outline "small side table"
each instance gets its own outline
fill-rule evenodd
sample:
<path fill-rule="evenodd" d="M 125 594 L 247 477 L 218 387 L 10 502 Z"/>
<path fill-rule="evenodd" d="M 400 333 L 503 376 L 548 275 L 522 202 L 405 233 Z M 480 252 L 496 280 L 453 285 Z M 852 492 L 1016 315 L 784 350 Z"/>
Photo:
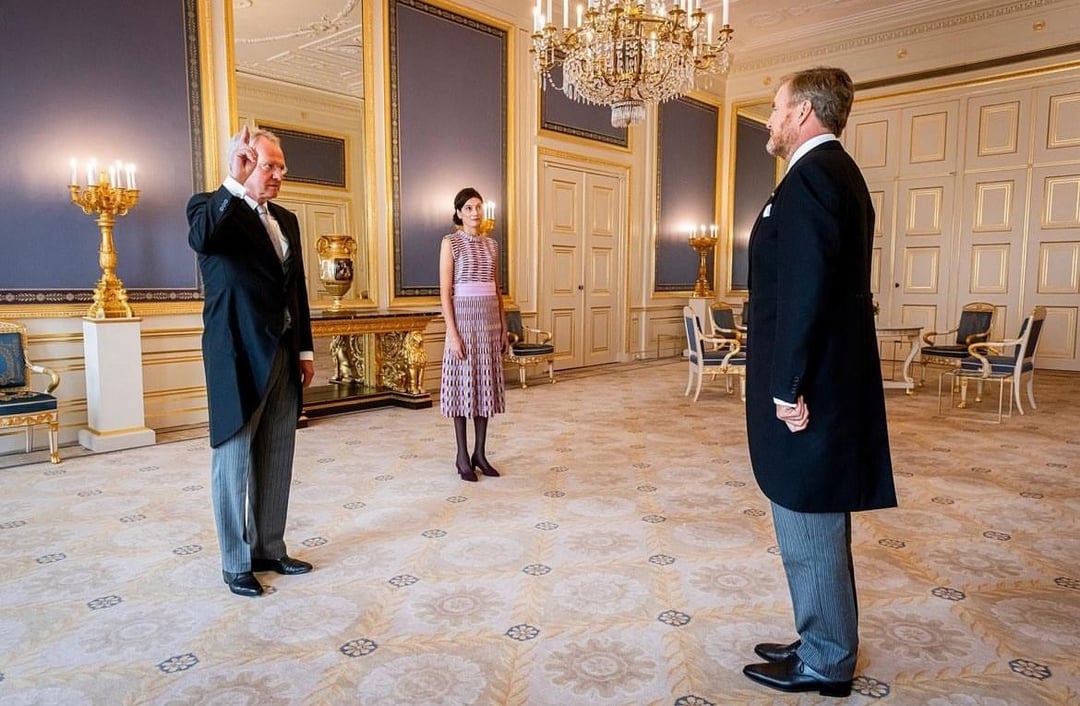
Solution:
<path fill-rule="evenodd" d="M 903 380 L 883 380 L 883 387 L 887 389 L 893 388 L 906 390 L 906 394 L 911 395 L 914 389 L 915 382 L 910 373 L 911 364 L 921 349 L 921 326 L 898 326 L 876 325 L 876 332 L 878 339 L 909 341 L 910 345 L 910 350 L 904 361 L 902 370 Z"/>

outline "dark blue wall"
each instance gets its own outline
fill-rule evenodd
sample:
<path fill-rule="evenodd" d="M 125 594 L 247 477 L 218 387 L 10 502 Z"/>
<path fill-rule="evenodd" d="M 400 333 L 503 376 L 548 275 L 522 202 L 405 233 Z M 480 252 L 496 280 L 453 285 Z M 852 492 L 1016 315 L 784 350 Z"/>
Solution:
<path fill-rule="evenodd" d="M 395 212 L 395 296 L 438 295 L 439 275 L 439 250 L 442 237 L 453 230 L 453 197 L 462 187 L 471 186 L 497 205 L 496 228 L 491 234 L 501 245 L 500 284 L 506 289 L 507 255 L 506 249 L 507 97 L 507 38 L 505 32 L 416 0 L 391 0 L 391 74 Z"/>
<path fill-rule="evenodd" d="M 101 233 L 93 220 L 69 201 L 70 159 L 135 162 L 141 195 L 137 208 L 118 220 L 114 235 L 118 259 L 117 273 L 128 289 L 175 290 L 170 294 L 158 291 L 157 297 L 176 296 L 178 289 L 194 295 L 196 276 L 195 260 L 186 242 L 185 203 L 191 194 L 201 160 L 201 144 L 192 144 L 198 125 L 198 93 L 188 94 L 197 78 L 197 57 L 188 58 L 196 35 L 194 7 L 190 0 L 76 3 L 47 0 L 40 2 L 5 2 L 0 20 L 0 85 L 3 89 L 3 109 L 0 113 L 0 137 L 4 166 L 0 171 L 0 303 L 85 300 L 101 274 L 97 254 Z"/>
<path fill-rule="evenodd" d="M 659 129 L 659 231 L 657 235 L 655 291 L 681 291 L 695 288 L 700 261 L 699 254 L 688 245 L 688 225 L 715 224 L 717 145 L 719 108 L 688 98 L 680 98 L 661 105 Z M 712 272 L 713 256 L 709 256 L 707 265 Z"/>
<path fill-rule="evenodd" d="M 732 268 L 730 286 L 732 290 L 746 290 L 748 285 L 748 246 L 750 232 L 757 217 L 770 195 L 776 183 L 776 159 L 766 152 L 769 133 L 764 125 L 753 120 L 739 116 L 737 120 L 734 178 L 734 196 L 732 226 Z"/>

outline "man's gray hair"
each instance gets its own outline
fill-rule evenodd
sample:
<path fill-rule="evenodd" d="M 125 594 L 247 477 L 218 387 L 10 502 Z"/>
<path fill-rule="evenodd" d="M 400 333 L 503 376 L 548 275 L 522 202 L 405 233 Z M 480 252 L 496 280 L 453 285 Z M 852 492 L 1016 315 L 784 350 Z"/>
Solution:
<path fill-rule="evenodd" d="M 851 77 L 842 69 L 831 67 L 818 67 L 786 75 L 779 80 L 778 86 L 789 84 L 789 94 L 792 101 L 808 100 L 819 121 L 835 135 L 839 137 L 845 127 L 853 103 L 854 89 Z"/>
<path fill-rule="evenodd" d="M 280 147 L 280 138 L 272 132 L 263 128 L 255 128 L 249 132 L 249 144 L 254 144 L 257 139 L 263 138 L 271 142 Z"/>

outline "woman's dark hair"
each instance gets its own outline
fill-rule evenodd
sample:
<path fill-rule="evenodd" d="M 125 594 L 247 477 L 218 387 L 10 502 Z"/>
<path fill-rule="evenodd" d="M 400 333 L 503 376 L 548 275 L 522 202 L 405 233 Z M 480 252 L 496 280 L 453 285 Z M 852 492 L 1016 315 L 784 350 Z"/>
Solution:
<path fill-rule="evenodd" d="M 455 211 L 453 215 L 453 221 L 455 225 L 461 226 L 463 223 L 457 213 L 470 199 L 475 198 L 479 199 L 483 201 L 481 194 L 474 188 L 470 187 L 466 187 L 458 192 L 454 199 L 454 207 Z"/>

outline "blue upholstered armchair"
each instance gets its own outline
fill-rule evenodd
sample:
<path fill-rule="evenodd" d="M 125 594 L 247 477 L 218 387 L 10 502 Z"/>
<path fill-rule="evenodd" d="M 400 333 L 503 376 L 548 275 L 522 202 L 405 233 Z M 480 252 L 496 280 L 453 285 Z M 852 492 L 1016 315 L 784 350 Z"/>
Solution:
<path fill-rule="evenodd" d="M 740 396 L 745 401 L 745 375 L 746 357 L 738 340 L 733 337 L 705 336 L 702 331 L 702 325 L 693 308 L 686 306 L 683 310 L 684 325 L 686 332 L 689 358 L 688 382 L 684 395 L 689 395 L 691 388 L 695 386 L 694 402 L 698 400 L 704 375 L 707 371 L 714 377 L 718 374 L 724 374 L 728 393 L 733 393 L 732 378 L 736 376 L 740 379 Z"/>
<path fill-rule="evenodd" d="M 59 384 L 60 380 L 58 373 L 51 369 L 31 363 L 28 357 L 26 328 L 22 325 L 0 321 L 0 429 L 24 427 L 26 436 L 26 451 L 31 453 L 33 446 L 33 426 L 47 424 L 49 429 L 50 462 L 59 464 L 58 439 L 58 400 L 52 393 Z M 34 391 L 29 385 L 31 373 L 48 375 L 50 380 L 45 392 Z"/>
<path fill-rule="evenodd" d="M 546 363 L 549 380 L 553 385 L 556 381 L 553 374 L 554 346 L 551 342 L 552 333 L 523 325 L 520 310 L 506 310 L 507 329 L 509 333 L 510 347 L 508 353 L 505 357 L 506 361 L 518 366 L 521 388 L 527 387 L 526 378 L 526 370 L 529 366 Z"/>
<path fill-rule="evenodd" d="M 957 327 L 946 331 L 930 331 L 923 334 L 923 345 L 920 351 L 921 373 L 921 384 L 925 383 L 927 365 L 932 364 L 955 368 L 970 355 L 968 348 L 972 344 L 986 341 L 993 327 L 993 320 L 995 309 L 992 304 L 982 302 L 968 303 L 963 307 Z"/>
<path fill-rule="evenodd" d="M 736 324 L 733 308 L 725 302 L 716 302 L 710 303 L 710 336 L 722 338 L 735 338 L 739 343 L 744 356 L 747 352 L 747 329 L 745 325 Z"/>
<path fill-rule="evenodd" d="M 1024 414 L 1020 392 L 1025 375 L 1027 396 L 1032 410 L 1036 407 L 1033 391 L 1035 357 L 1046 313 L 1045 307 L 1036 306 L 1030 315 L 1024 319 L 1017 338 L 998 341 L 985 341 L 969 345 L 969 356 L 960 361 L 959 369 L 947 371 L 939 377 L 939 413 L 941 409 L 942 391 L 945 378 L 952 377 L 959 381 L 961 400 L 957 408 L 967 408 L 967 390 L 969 381 L 974 380 L 977 388 L 975 401 L 980 403 L 985 381 L 999 381 L 997 422 L 1001 422 L 1003 414 L 1004 384 L 1010 383 L 1008 416 L 1011 416 L 1014 401 L 1020 415 Z M 950 380 L 950 407 L 952 404 L 952 393 L 956 386 Z"/>

